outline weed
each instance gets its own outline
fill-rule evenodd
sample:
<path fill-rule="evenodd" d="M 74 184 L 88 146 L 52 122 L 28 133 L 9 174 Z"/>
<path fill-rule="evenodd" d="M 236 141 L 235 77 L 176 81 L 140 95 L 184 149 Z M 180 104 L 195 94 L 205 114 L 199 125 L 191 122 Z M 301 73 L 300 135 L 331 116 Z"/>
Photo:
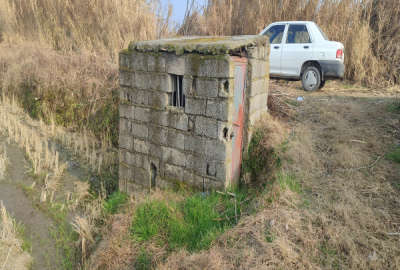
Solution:
<path fill-rule="evenodd" d="M 288 189 L 292 191 L 293 192 L 300 193 L 298 194 L 302 193 L 302 189 L 301 185 L 293 174 L 289 174 L 282 171 L 277 174 L 277 179 L 276 179 L 280 186 L 282 190 Z"/>
<path fill-rule="evenodd" d="M 386 154 L 386 158 L 397 163 L 400 163 L 400 146 L 396 146 L 398 147 L 394 147 L 396 148 L 390 152 Z"/>
<path fill-rule="evenodd" d="M 141 270 L 148 270 L 152 269 L 152 255 L 147 252 L 146 250 L 142 250 L 136 259 L 134 263 L 134 269 Z"/>
<path fill-rule="evenodd" d="M 389 103 L 388 110 L 389 112 L 398 113 L 400 113 L 400 99 L 399 97 L 396 101 L 390 104 Z"/>
<path fill-rule="evenodd" d="M 136 210 L 131 227 L 131 232 L 133 237 L 140 241 L 146 241 L 151 239 L 155 239 L 161 244 L 167 244 L 170 250 L 175 250 L 182 247 L 192 251 L 207 249 L 214 240 L 227 228 L 236 224 L 235 216 L 235 206 L 233 200 L 223 195 L 213 193 L 207 196 L 200 194 L 193 195 L 180 202 L 171 202 L 167 203 L 163 201 L 149 201 L 142 204 Z M 237 209 L 236 214 L 240 216 L 240 209 Z"/>
<path fill-rule="evenodd" d="M 117 212 L 121 205 L 125 204 L 127 202 L 128 196 L 124 193 L 122 193 L 117 191 L 110 195 L 108 199 L 104 202 L 104 209 L 107 214 L 114 214 Z"/>

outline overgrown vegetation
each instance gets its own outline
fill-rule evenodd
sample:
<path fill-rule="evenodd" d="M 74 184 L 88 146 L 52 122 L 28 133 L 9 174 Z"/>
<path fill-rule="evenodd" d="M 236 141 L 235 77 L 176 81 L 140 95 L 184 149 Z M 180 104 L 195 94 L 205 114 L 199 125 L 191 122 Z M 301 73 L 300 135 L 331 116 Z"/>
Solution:
<path fill-rule="evenodd" d="M 131 227 L 131 233 L 133 238 L 141 242 L 151 240 L 160 245 L 167 245 L 168 250 L 172 251 L 181 248 L 185 248 L 192 252 L 208 248 L 212 242 L 223 232 L 237 223 L 237 221 L 241 214 L 241 202 L 244 198 L 243 194 L 237 194 L 237 201 L 229 196 L 215 193 L 207 194 L 196 194 L 188 197 L 182 201 L 174 202 L 169 202 L 158 200 L 147 201 L 138 206 L 135 211 Z"/>
<path fill-rule="evenodd" d="M 104 203 L 104 209 L 107 214 L 114 214 L 119 210 L 121 206 L 127 202 L 128 196 L 124 193 L 117 191 L 113 193 L 109 196 L 109 197 Z"/>

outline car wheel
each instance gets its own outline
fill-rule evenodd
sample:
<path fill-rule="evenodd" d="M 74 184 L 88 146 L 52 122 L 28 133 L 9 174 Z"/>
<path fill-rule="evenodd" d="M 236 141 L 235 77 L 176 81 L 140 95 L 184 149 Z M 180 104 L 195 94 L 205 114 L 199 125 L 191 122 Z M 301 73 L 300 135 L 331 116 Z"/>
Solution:
<path fill-rule="evenodd" d="M 321 75 L 319 69 L 314 66 L 310 66 L 306 67 L 302 74 L 302 78 L 301 76 L 302 83 L 304 90 L 309 91 L 313 91 L 318 90 L 321 84 Z"/>

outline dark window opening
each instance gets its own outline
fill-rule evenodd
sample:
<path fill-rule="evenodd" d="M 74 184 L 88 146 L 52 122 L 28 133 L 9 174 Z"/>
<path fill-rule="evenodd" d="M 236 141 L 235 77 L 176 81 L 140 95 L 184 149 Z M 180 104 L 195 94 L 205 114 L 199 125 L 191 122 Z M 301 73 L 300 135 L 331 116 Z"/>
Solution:
<path fill-rule="evenodd" d="M 151 189 L 152 189 L 156 188 L 156 184 L 157 172 L 157 168 L 152 162 L 150 167 L 151 171 L 150 173 L 151 179 L 150 179 L 151 181 Z"/>
<path fill-rule="evenodd" d="M 227 139 L 228 135 L 228 128 L 225 127 L 223 130 L 223 135 L 224 139 Z"/>
<path fill-rule="evenodd" d="M 180 108 L 184 108 L 185 106 L 185 95 L 183 91 L 183 76 L 171 74 L 172 84 L 173 90 L 171 104 L 172 106 Z"/>

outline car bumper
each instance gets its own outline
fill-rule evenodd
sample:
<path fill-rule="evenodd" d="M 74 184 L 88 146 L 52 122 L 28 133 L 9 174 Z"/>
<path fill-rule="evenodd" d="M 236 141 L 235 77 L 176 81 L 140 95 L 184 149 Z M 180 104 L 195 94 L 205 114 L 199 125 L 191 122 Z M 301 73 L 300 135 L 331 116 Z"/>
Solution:
<path fill-rule="evenodd" d="M 319 61 L 323 75 L 323 78 L 342 78 L 344 77 L 345 67 L 343 63 L 338 61 Z"/>

